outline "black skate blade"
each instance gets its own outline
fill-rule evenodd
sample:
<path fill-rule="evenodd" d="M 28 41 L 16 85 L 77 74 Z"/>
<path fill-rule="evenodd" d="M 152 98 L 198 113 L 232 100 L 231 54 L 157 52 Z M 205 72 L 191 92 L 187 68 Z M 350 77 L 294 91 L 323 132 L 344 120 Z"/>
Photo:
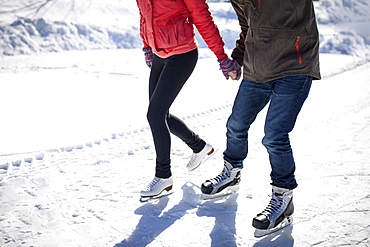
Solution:
<path fill-rule="evenodd" d="M 220 199 L 229 195 L 236 193 L 239 189 L 239 185 L 235 185 L 226 188 L 220 192 L 215 194 L 206 194 L 202 193 L 201 195 L 201 199 L 204 200 Z"/>
<path fill-rule="evenodd" d="M 270 234 L 278 231 L 286 227 L 287 226 L 291 225 L 293 221 L 293 217 L 291 216 L 289 216 L 286 218 L 280 223 L 275 227 L 270 229 L 263 230 L 259 229 L 256 229 L 254 235 L 257 238 L 259 238 Z"/>
<path fill-rule="evenodd" d="M 147 202 L 151 202 L 157 200 L 161 198 L 166 197 L 172 194 L 173 194 L 173 190 L 169 191 L 164 190 L 164 191 L 159 194 L 159 195 L 147 197 L 142 197 L 138 200 L 143 203 Z"/>

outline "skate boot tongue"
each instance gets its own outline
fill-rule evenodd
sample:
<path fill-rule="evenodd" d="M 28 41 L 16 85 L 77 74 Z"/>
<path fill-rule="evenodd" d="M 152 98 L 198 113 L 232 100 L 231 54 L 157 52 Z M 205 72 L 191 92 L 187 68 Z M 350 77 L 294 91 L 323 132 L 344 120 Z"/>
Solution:
<path fill-rule="evenodd" d="M 225 166 L 230 170 L 232 170 L 234 168 L 232 164 L 231 164 L 225 160 L 224 162 L 224 166 Z"/>
<path fill-rule="evenodd" d="M 291 190 L 275 186 L 272 186 L 272 192 L 276 194 L 281 196 L 282 195 L 285 193 L 290 191 Z"/>

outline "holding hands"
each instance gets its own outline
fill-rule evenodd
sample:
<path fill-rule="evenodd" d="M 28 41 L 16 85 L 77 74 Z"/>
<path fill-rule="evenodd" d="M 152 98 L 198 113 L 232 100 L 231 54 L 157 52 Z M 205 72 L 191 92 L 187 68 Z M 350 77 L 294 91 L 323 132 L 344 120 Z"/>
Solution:
<path fill-rule="evenodd" d="M 227 80 L 230 78 L 233 80 L 239 80 L 241 77 L 241 67 L 236 60 L 228 58 L 223 60 L 218 60 L 218 61 L 220 65 L 220 69 Z M 149 46 L 148 48 L 144 48 L 142 49 L 144 53 L 145 58 L 145 62 L 150 69 L 152 66 L 154 55 L 152 50 Z"/>
<path fill-rule="evenodd" d="M 230 78 L 233 80 L 239 80 L 241 76 L 241 67 L 236 60 L 228 58 L 223 60 L 218 60 L 218 61 L 220 65 L 220 69 L 227 80 Z"/>

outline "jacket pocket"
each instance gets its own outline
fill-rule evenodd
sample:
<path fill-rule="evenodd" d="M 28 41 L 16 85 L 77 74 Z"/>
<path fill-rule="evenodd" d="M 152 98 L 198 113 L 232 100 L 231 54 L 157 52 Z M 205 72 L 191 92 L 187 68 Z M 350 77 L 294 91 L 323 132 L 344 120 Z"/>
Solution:
<path fill-rule="evenodd" d="M 182 15 L 177 15 L 169 18 L 165 21 L 158 21 L 156 29 L 156 44 L 158 48 L 165 48 L 174 47 L 181 44 L 185 43 L 191 40 L 195 36 L 194 32 L 193 25 L 188 16 Z"/>
<path fill-rule="evenodd" d="M 303 51 L 302 48 L 301 36 L 296 34 L 294 30 L 286 29 L 263 29 L 263 32 L 260 28 L 258 38 L 255 39 L 254 54 L 253 60 L 255 67 L 255 73 L 259 73 L 261 77 L 264 75 L 272 77 L 286 71 L 290 71 L 301 67 L 302 61 L 303 59 L 301 55 Z"/>

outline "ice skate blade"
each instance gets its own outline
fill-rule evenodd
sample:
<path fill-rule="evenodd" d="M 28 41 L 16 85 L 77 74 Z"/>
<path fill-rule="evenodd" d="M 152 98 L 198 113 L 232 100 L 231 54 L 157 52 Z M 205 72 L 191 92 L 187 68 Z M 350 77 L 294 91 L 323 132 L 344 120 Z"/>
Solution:
<path fill-rule="evenodd" d="M 257 238 L 262 237 L 267 235 L 278 231 L 286 227 L 287 226 L 291 225 L 293 221 L 293 217 L 291 216 L 289 216 L 286 218 L 280 223 L 275 227 L 270 229 L 263 230 L 259 229 L 256 229 L 254 235 Z"/>
<path fill-rule="evenodd" d="M 153 197 L 157 196 L 161 194 L 165 191 L 167 191 L 167 192 L 171 190 L 172 190 L 173 185 L 169 185 L 169 186 L 165 188 L 157 194 L 155 195 L 143 195 L 143 193 L 141 193 L 141 197 L 145 197 L 143 198 L 148 197 Z"/>
<path fill-rule="evenodd" d="M 226 188 L 220 192 L 215 194 L 206 194 L 202 193 L 201 195 L 201 199 L 204 200 L 220 199 L 220 198 L 236 193 L 239 189 L 239 185 L 235 185 Z"/>
<path fill-rule="evenodd" d="M 163 191 L 158 195 L 154 196 L 142 197 L 138 200 L 143 203 L 147 202 L 156 201 L 154 200 L 158 199 L 169 196 L 169 195 L 173 194 L 173 191 L 172 190 L 170 191 L 165 190 Z"/>

